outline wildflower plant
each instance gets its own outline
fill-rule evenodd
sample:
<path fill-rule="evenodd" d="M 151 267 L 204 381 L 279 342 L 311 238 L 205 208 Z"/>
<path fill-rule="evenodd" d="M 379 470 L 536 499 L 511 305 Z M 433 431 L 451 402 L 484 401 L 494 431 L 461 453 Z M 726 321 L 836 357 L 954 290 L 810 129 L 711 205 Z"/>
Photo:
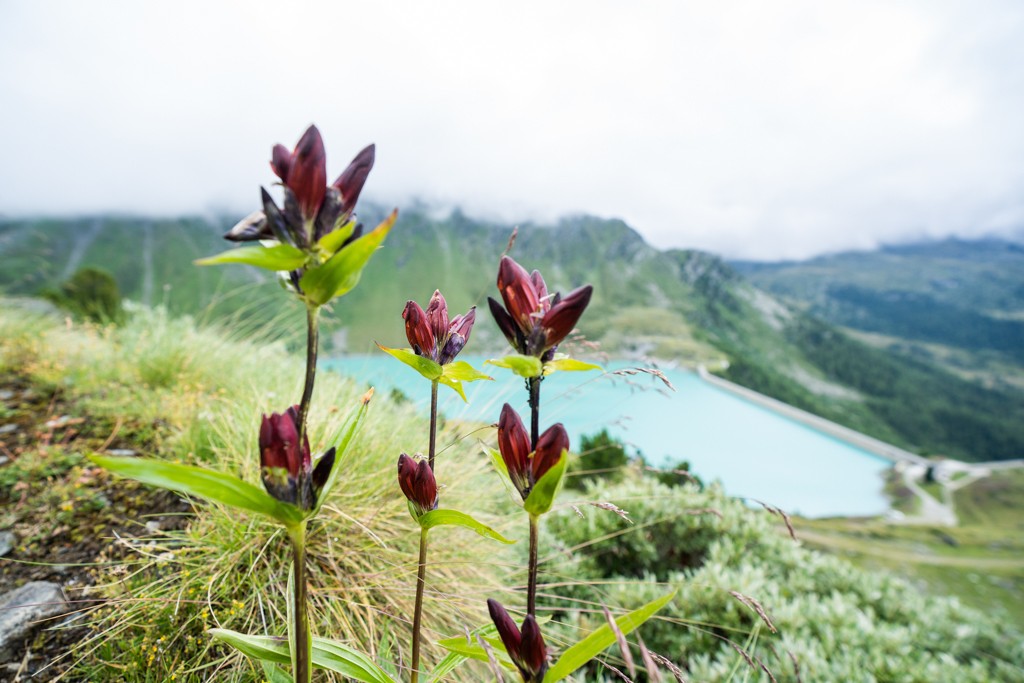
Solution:
<path fill-rule="evenodd" d="M 305 374 L 301 398 L 281 411 L 264 414 L 252 440 L 259 453 L 261 487 L 220 471 L 154 459 L 93 455 L 93 462 L 123 476 L 268 518 L 284 527 L 292 555 L 287 592 L 287 638 L 211 628 L 210 635 L 261 661 L 269 681 L 289 680 L 281 665 L 289 665 L 294 683 L 310 683 L 314 666 L 366 683 L 394 683 L 399 680 L 368 656 L 345 644 L 311 635 L 307 596 L 306 539 L 309 521 L 317 515 L 339 481 L 339 467 L 368 411 L 373 390 L 364 395 L 332 442 L 317 457 L 310 447 L 308 421 L 318 363 L 320 309 L 355 288 L 367 263 L 395 224 L 397 210 L 368 234 L 356 220 L 355 205 L 374 162 L 375 148 L 371 145 L 360 152 L 332 184 L 327 184 L 326 155 L 319 131 L 312 125 L 291 151 L 282 145 L 273 146 L 270 166 L 281 183 L 282 203 L 261 187 L 261 208 L 243 219 L 224 236 L 234 242 L 254 242 L 196 262 L 201 265 L 239 263 L 275 271 L 284 287 L 306 308 L 307 340 Z M 490 311 L 515 353 L 488 363 L 510 369 L 526 381 L 531 411 L 531 431 L 507 403 L 498 422 L 498 450 L 491 452 L 492 461 L 518 495 L 529 518 L 530 540 L 526 614 L 520 628 L 503 606 L 493 599 L 487 602 L 493 624 L 474 630 L 475 641 L 452 637 L 439 643 L 451 653 L 430 672 L 431 681 L 440 681 L 468 657 L 493 662 L 517 672 L 525 683 L 549 683 L 564 679 L 672 600 L 670 593 L 595 630 L 551 663 L 536 610 L 539 521 L 551 510 L 565 474 L 570 446 L 567 430 L 559 423 L 540 433 L 540 382 L 553 372 L 598 369 L 557 351 L 587 307 L 593 289 L 587 284 L 564 296 L 550 292 L 537 270 L 530 274 L 509 257 L 501 258 L 497 282 L 503 305 L 490 298 Z M 402 313 L 409 349 L 380 348 L 430 381 L 431 397 L 427 456 L 398 455 L 397 484 L 420 531 L 409 681 L 417 683 L 421 673 L 420 646 L 429 530 L 439 526 L 460 526 L 501 544 L 512 542 L 466 513 L 445 507 L 435 467 L 438 385 L 446 385 L 466 400 L 463 383 L 493 379 L 457 358 L 468 343 L 476 316 L 475 307 L 451 318 L 442 293 L 435 291 L 426 308 L 410 300 Z"/>

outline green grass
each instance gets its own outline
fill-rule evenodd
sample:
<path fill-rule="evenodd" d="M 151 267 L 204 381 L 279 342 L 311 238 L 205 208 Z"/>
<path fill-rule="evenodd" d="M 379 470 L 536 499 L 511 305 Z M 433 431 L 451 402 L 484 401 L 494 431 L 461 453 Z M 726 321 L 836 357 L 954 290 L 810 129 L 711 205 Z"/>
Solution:
<path fill-rule="evenodd" d="M 152 437 L 159 455 L 231 472 L 258 483 L 257 434 L 261 412 L 280 411 L 295 401 L 301 390 L 301 364 L 280 342 L 257 344 L 240 341 L 223 329 L 198 330 L 189 320 L 170 318 L 158 310 L 138 309 L 125 327 L 67 326 L 23 311 L 3 311 L 0 320 L 0 369 L 19 372 L 42 385 L 60 387 L 90 415 L 154 425 Z M 84 676 L 91 680 L 193 680 L 256 681 L 261 677 L 245 658 L 212 644 L 202 630 L 217 626 L 248 632 L 282 632 L 288 548 L 278 529 L 266 522 L 197 501 L 197 515 L 187 528 L 139 546 L 133 560 L 108 569 L 106 594 L 114 600 L 96 616 L 96 638 L 80 643 L 74 652 Z M 309 533 L 314 632 L 350 642 L 374 654 L 384 633 L 394 631 L 392 658 L 408 660 L 406 629 L 412 610 L 417 532 L 398 489 L 393 471 L 399 452 L 425 450 L 426 419 L 412 412 L 375 399 L 367 424 L 342 462 L 342 483 Z M 480 544 L 467 531 L 446 528 L 436 531 L 428 580 L 428 638 L 458 633 L 464 623 L 484 623 L 484 600 L 496 584 L 501 549 L 487 547 L 491 563 L 475 563 Z M 485 494 L 492 482 L 477 451 L 476 438 L 454 423 L 439 435 L 439 443 L 448 447 L 438 458 L 445 503 L 475 512 L 481 518 L 516 538 L 500 499 Z M 330 373 L 321 373 L 314 398 L 310 434 L 314 451 L 322 452 L 351 409 L 359 403 L 366 389 Z M 5 467 L 0 475 L 17 478 L 25 473 Z M 431 648 L 429 662 L 439 656 Z"/>

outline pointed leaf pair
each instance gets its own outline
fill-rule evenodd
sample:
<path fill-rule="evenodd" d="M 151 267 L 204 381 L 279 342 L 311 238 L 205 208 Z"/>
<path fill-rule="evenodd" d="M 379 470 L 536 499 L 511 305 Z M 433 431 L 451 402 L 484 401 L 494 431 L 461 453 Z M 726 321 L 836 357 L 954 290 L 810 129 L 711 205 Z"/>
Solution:
<path fill-rule="evenodd" d="M 617 637 L 609 625 L 605 624 L 565 651 L 555 664 L 548 670 L 544 678 L 544 683 L 554 683 L 567 677 L 584 665 L 605 649 L 617 641 Z M 659 610 L 670 602 L 677 593 L 674 591 L 616 619 L 614 621 L 622 635 L 628 634 L 649 619 Z"/>
<path fill-rule="evenodd" d="M 476 520 L 468 514 L 456 510 L 444 509 L 435 509 L 416 518 L 420 525 L 425 530 L 444 525 L 460 526 L 474 531 L 484 537 L 507 544 L 512 544 L 516 542 L 508 539 L 492 528 Z"/>
<path fill-rule="evenodd" d="M 456 361 L 445 365 L 441 365 L 429 358 L 417 355 L 410 349 L 399 349 L 386 347 L 377 343 L 378 348 L 417 371 L 421 376 L 431 381 L 436 381 L 453 389 L 466 403 L 468 401 L 463 388 L 463 382 L 471 382 L 481 380 L 493 380 L 493 378 L 477 370 L 465 361 Z"/>
<path fill-rule="evenodd" d="M 485 361 L 485 363 L 512 370 L 513 373 L 521 377 L 528 378 L 538 377 L 542 374 L 543 366 L 540 360 L 536 357 L 517 354 L 512 354 L 499 359 L 493 359 Z"/>
<path fill-rule="evenodd" d="M 571 358 L 563 354 L 559 354 L 556 358 L 543 364 L 543 373 L 545 377 L 559 371 L 579 371 L 602 370 L 602 368 L 598 365 Z"/>
<path fill-rule="evenodd" d="M 196 260 L 195 265 L 212 265 L 234 263 L 244 264 L 274 271 L 290 271 L 300 268 L 306 263 L 307 257 L 306 253 L 291 245 L 282 243 L 267 247 L 259 245 L 244 246 L 226 251 L 217 255 Z"/>
<path fill-rule="evenodd" d="M 314 666 L 336 672 L 361 683 L 396 683 L 395 679 L 390 676 L 368 656 L 346 645 L 325 638 L 315 637 L 312 640 L 312 659 Z M 287 664 L 291 661 L 290 650 L 285 639 L 276 637 L 247 635 L 226 629 L 215 628 L 208 631 L 214 638 L 227 643 L 247 655 L 257 659 L 274 663 Z"/>
<path fill-rule="evenodd" d="M 309 301 L 316 305 L 324 305 L 334 298 L 345 295 L 358 284 L 362 271 L 377 248 L 381 245 L 397 219 L 397 209 L 373 231 L 342 248 L 321 265 L 308 269 L 300 281 L 300 287 Z"/>
<path fill-rule="evenodd" d="M 119 475 L 147 484 L 202 498 L 235 508 L 263 514 L 289 526 L 298 523 L 305 517 L 305 513 L 297 507 L 280 502 L 261 489 L 232 475 L 203 468 L 145 458 L 105 456 L 94 454 L 88 457 L 98 465 Z"/>
<path fill-rule="evenodd" d="M 554 465 L 537 481 L 524 502 L 524 508 L 531 516 L 537 516 L 547 513 L 552 507 L 554 500 L 562 485 L 568 461 L 568 452 L 563 450 L 558 462 Z"/>

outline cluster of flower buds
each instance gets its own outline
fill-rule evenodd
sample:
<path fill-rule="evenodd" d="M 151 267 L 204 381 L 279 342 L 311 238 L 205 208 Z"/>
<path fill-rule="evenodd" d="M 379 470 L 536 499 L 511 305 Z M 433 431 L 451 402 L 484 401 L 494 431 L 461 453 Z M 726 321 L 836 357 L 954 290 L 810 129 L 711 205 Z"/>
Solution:
<path fill-rule="evenodd" d="M 313 467 L 308 439 L 304 434 L 301 446 L 298 442 L 298 406 L 292 406 L 283 413 L 273 413 L 269 416 L 263 415 L 259 437 L 262 481 L 267 491 L 277 500 L 294 505 L 304 510 L 313 509 L 332 469 L 335 457 L 335 448 L 330 448 Z"/>
<path fill-rule="evenodd" d="M 425 312 L 415 301 L 408 301 L 402 315 L 404 320 L 407 339 L 415 354 L 428 358 L 443 366 L 451 362 L 465 346 L 469 339 L 470 333 L 475 320 L 475 306 L 470 308 L 466 314 L 456 316 L 449 320 L 446 300 L 436 289 Z"/>
<path fill-rule="evenodd" d="M 426 459 L 415 460 L 403 452 L 398 459 L 398 477 L 400 488 L 408 500 L 414 516 L 418 517 L 438 507 L 438 491 L 436 481 L 433 473 Z"/>
<path fill-rule="evenodd" d="M 234 241 L 276 240 L 307 251 L 322 237 L 345 224 L 353 217 L 356 203 L 374 162 L 375 146 L 371 145 L 362 150 L 339 177 L 330 185 L 326 185 L 326 153 L 320 133 L 315 126 L 310 126 L 290 153 L 281 143 L 274 146 L 272 154 L 271 167 L 283 184 L 284 208 L 279 208 L 265 188 L 261 188 L 263 210 L 254 212 L 242 220 L 226 234 L 225 238 Z M 348 240 L 358 239 L 360 232 L 358 228 Z"/>
<path fill-rule="evenodd" d="M 525 683 L 542 683 L 548 667 L 546 646 L 535 618 L 531 615 L 526 616 L 520 629 L 502 605 L 493 599 L 488 599 L 487 603 L 491 618 L 511 660 L 518 669 Z"/>
<path fill-rule="evenodd" d="M 520 354 L 538 357 L 544 362 L 553 358 L 557 345 L 572 331 L 588 304 L 592 293 L 592 287 L 588 285 L 575 289 L 564 298 L 558 293 L 549 294 L 543 277 L 536 269 L 530 274 L 510 257 L 504 256 L 500 262 L 497 280 L 497 285 L 505 307 L 492 298 L 488 298 L 490 309 L 499 327 L 511 346 Z"/>
<path fill-rule="evenodd" d="M 499 450 L 511 481 L 525 501 L 538 480 L 557 463 L 569 448 L 569 440 L 567 432 L 560 422 L 553 425 L 540 435 L 535 450 L 530 448 L 530 438 L 524 425 L 518 414 L 507 402 L 502 409 L 498 424 L 498 442 Z"/>

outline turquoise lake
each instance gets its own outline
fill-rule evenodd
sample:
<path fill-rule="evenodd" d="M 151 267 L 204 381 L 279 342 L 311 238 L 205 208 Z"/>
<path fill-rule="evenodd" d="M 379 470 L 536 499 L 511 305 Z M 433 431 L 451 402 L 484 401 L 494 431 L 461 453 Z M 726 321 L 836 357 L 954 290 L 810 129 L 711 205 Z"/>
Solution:
<path fill-rule="evenodd" d="M 891 464 L 886 460 L 706 383 L 692 372 L 674 369 L 662 370 L 676 389 L 670 392 L 661 381 L 644 374 L 624 378 L 608 372 L 638 366 L 614 361 L 601 372 L 556 373 L 542 382 L 541 429 L 561 421 L 569 432 L 574 447 L 583 434 L 593 434 L 604 428 L 627 444 L 631 453 L 640 452 L 654 466 L 671 466 L 684 459 L 690 462 L 692 470 L 706 482 L 720 480 L 730 495 L 763 501 L 791 513 L 812 517 L 881 514 L 887 509 L 882 474 Z M 509 402 L 529 422 L 524 383 L 507 370 L 483 365 L 482 358 L 465 358 L 494 377 L 496 381 L 465 384 L 468 404 L 447 387 L 440 387 L 439 408 L 447 418 L 495 422 L 503 402 Z M 429 408 L 429 383 L 409 368 L 383 354 L 376 356 L 352 356 L 327 360 L 324 365 L 385 392 L 397 387 L 426 412 Z"/>

